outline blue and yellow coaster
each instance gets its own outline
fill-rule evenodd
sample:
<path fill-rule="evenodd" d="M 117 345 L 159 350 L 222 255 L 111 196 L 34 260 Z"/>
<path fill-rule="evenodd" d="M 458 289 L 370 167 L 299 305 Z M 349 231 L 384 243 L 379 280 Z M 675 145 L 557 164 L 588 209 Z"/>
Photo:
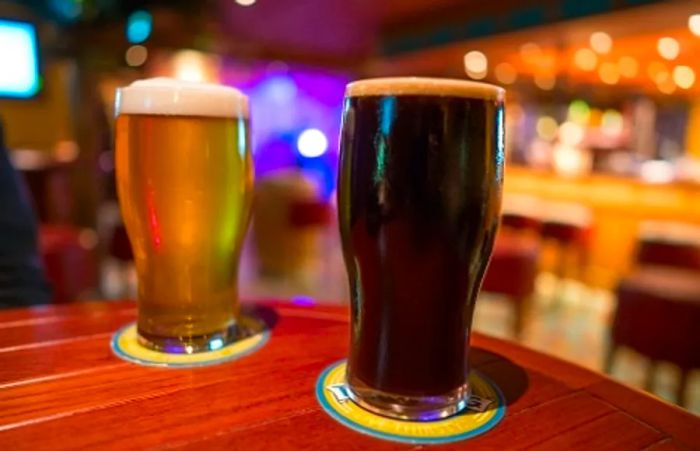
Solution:
<path fill-rule="evenodd" d="M 113 336 L 111 342 L 112 351 L 120 358 L 135 363 L 149 366 L 183 368 L 197 367 L 217 364 L 237 359 L 253 353 L 265 345 L 269 339 L 270 333 L 264 322 L 257 318 L 249 316 L 244 316 L 239 319 L 239 324 L 242 329 L 248 331 L 245 337 L 230 344 L 215 350 L 190 354 L 174 354 L 155 351 L 142 346 L 138 341 L 136 324 L 132 323 L 118 330 Z"/>
<path fill-rule="evenodd" d="M 498 424 L 503 419 L 506 410 L 504 397 L 497 386 L 481 374 L 472 371 L 469 380 L 472 392 L 467 409 L 460 413 L 444 419 L 424 422 L 393 419 L 370 412 L 357 405 L 347 396 L 345 380 L 346 361 L 335 363 L 324 370 L 317 381 L 316 396 L 323 409 L 332 417 L 344 425 L 359 432 L 379 438 L 391 441 L 414 444 L 437 444 L 454 442 L 475 437 L 488 431 Z"/>

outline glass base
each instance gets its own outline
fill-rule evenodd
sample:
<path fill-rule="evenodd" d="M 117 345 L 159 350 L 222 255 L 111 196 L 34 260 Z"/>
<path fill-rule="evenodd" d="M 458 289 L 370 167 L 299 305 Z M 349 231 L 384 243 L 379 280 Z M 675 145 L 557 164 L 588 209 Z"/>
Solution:
<path fill-rule="evenodd" d="M 437 420 L 451 416 L 465 409 L 467 405 L 471 390 L 467 383 L 452 391 L 438 396 L 408 396 L 388 393 L 371 388 L 361 382 L 356 381 L 347 384 L 349 396 L 356 404 L 369 411 L 386 417 L 404 420 L 421 421 Z"/>
<path fill-rule="evenodd" d="M 146 333 L 139 329 L 138 332 L 138 343 L 147 348 L 164 353 L 181 354 L 191 354 L 212 351 L 219 349 L 237 340 L 239 337 L 238 327 L 234 321 L 224 330 L 207 334 L 183 337 L 166 337 L 153 335 Z"/>

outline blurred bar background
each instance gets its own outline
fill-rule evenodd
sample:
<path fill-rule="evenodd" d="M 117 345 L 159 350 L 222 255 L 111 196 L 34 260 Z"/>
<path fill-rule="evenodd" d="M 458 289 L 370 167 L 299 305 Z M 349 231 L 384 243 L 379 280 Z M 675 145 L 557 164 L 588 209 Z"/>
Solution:
<path fill-rule="evenodd" d="M 0 0 L 0 117 L 12 161 L 24 177 L 40 222 L 40 250 L 56 303 L 135 296 L 135 278 L 128 238 L 122 225 L 115 191 L 112 133 L 114 90 L 136 79 L 157 76 L 234 85 L 250 96 L 256 173 L 255 211 L 242 262 L 240 290 L 244 299 L 287 298 L 298 304 L 347 303 L 348 294 L 334 211 L 339 122 L 345 83 L 361 77 L 413 75 L 482 80 L 507 87 L 507 168 L 502 228 L 477 310 L 476 328 L 599 370 L 700 413 L 700 216 L 700 24 L 700 5 L 695 1 L 614 0 L 475 1 L 265 0 L 148 1 L 142 0 Z"/>

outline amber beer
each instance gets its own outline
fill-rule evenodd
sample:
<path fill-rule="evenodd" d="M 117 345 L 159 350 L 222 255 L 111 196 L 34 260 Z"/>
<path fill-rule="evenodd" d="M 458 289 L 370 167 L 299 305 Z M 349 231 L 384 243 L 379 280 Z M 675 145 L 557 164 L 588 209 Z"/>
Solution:
<path fill-rule="evenodd" d="M 253 174 L 250 145 L 247 98 L 235 89 L 216 85 L 187 83 L 164 79 L 141 80 L 118 90 L 116 101 L 116 168 L 120 205 L 134 252 L 138 279 L 138 334 L 140 342 L 150 348 L 164 352 L 190 353 L 216 349 L 235 339 L 238 332 L 236 322 L 238 312 L 237 275 L 242 242 L 249 222 Z"/>
<path fill-rule="evenodd" d="M 469 394 L 468 375 L 469 335 L 475 301 L 493 247 L 501 201 L 504 151 L 503 90 L 495 86 L 463 81 L 415 78 L 373 79 L 352 83 L 347 87 L 343 118 L 338 196 L 339 223 L 351 290 L 351 345 L 346 376 L 351 399 L 370 410 L 391 417 L 415 420 L 430 420 L 454 414 L 466 406 Z"/>

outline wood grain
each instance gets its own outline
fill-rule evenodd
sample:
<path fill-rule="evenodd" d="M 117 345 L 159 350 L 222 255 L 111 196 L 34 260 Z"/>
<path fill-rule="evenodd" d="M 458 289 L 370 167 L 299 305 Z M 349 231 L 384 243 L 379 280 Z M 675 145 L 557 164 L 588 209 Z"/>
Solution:
<path fill-rule="evenodd" d="M 673 436 L 678 442 L 692 449 L 700 449 L 700 418 L 674 405 L 669 404 L 639 390 L 621 385 L 609 379 L 604 379 L 588 387 L 589 393 L 614 405 L 619 409 L 642 422 L 652 425 L 669 436 Z"/>
<path fill-rule="evenodd" d="M 111 449 L 156 448 L 276 450 L 295 449 L 392 450 L 418 447 L 378 440 L 355 432 L 337 423 L 321 410 L 314 397 L 314 386 L 319 373 L 328 365 L 346 356 L 348 347 L 348 309 L 339 307 L 299 307 L 283 302 L 264 303 L 277 314 L 270 341 L 257 352 L 243 359 L 216 366 L 179 370 L 142 367 L 118 360 L 109 350 L 109 335 L 118 327 L 135 319 L 134 303 L 127 302 L 85 304 L 0 312 L 0 435 L 0 449 Z M 700 447 L 700 418 L 582 368 L 497 339 L 476 335 L 472 337 L 471 365 L 501 386 L 508 403 L 507 417 L 491 432 L 461 443 L 434 447 L 438 449 L 634 449 L 668 450 Z"/>
<path fill-rule="evenodd" d="M 581 450 L 596 450 L 601 451 L 605 450 L 616 451 L 622 449 L 641 449 L 657 442 L 664 437 L 661 433 L 648 426 L 640 423 L 635 419 L 620 412 L 613 412 L 578 427 L 576 435 L 566 434 L 560 434 L 538 443 L 537 447 L 546 447 L 552 449 Z"/>

